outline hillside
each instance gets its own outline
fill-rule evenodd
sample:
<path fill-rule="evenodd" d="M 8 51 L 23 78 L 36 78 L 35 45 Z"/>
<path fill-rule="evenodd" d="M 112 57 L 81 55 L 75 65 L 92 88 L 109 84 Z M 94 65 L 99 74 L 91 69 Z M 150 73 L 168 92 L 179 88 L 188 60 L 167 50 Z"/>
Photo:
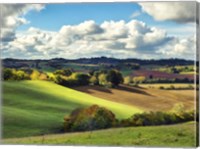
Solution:
<path fill-rule="evenodd" d="M 105 107 L 111 110 L 115 113 L 118 118 L 126 118 L 132 115 L 137 112 L 142 112 L 138 107 L 132 106 L 106 100 L 73 90 L 50 82 L 44 81 L 20 81 L 12 82 L 4 81 L 3 86 L 3 137 L 8 138 L 21 137 L 37 135 L 45 134 L 50 133 L 57 133 L 62 128 L 63 120 L 64 116 L 69 114 L 75 108 L 88 106 L 93 104 L 97 104 L 101 106 Z"/>
<path fill-rule="evenodd" d="M 32 137 L 17 139 L 7 139 L 3 140 L 3 143 L 8 144 L 47 144 L 72 145 L 76 144 L 77 145 L 87 145 L 110 146 L 144 146 L 153 147 L 157 146 L 162 147 L 196 147 L 195 136 L 195 128 L 194 130 L 196 124 L 193 122 L 186 123 L 173 125 L 157 126 L 139 127 L 119 128 L 103 130 L 93 131 L 88 132 L 63 134 L 53 135 L 46 135 L 42 136 Z"/>
<path fill-rule="evenodd" d="M 147 88 L 135 87 L 131 87 L 123 85 L 113 89 L 108 89 L 98 86 L 77 87 L 73 89 L 75 89 L 79 91 L 84 92 L 97 97 L 107 99 L 108 101 L 112 101 L 124 104 L 131 105 L 138 107 L 146 111 L 164 111 L 171 110 L 175 105 L 179 104 L 183 104 L 187 110 L 190 110 L 194 108 L 195 100 L 195 90 L 163 90 Z"/>

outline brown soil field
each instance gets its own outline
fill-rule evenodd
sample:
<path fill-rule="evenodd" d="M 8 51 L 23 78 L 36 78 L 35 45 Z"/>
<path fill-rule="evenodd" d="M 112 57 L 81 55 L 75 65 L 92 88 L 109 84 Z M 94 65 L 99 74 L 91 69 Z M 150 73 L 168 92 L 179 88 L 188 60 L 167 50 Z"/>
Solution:
<path fill-rule="evenodd" d="M 194 106 L 196 102 L 195 97 L 195 91 L 193 90 L 163 90 L 147 88 L 137 87 L 133 87 L 122 85 L 118 87 L 113 89 L 97 86 L 91 86 L 77 87 L 73 89 L 75 89 L 89 94 L 98 97 L 108 100 L 125 104 L 135 106 L 145 111 L 169 111 L 173 109 L 175 105 L 179 104 L 184 106 L 185 110 L 193 110 L 195 106 Z"/>

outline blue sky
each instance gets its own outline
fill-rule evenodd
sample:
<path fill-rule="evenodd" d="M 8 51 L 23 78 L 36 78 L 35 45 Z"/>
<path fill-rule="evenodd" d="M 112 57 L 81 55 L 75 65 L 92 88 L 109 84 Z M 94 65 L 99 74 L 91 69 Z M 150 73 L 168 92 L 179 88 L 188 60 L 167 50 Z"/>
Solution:
<path fill-rule="evenodd" d="M 20 26 L 19 30 L 20 29 L 23 30 L 28 28 L 31 26 L 38 27 L 42 29 L 51 30 L 59 30 L 61 26 L 66 25 L 73 25 L 78 24 L 86 20 L 93 20 L 97 23 L 99 24 L 105 21 L 113 20 L 114 21 L 125 20 L 126 22 L 131 20 L 131 17 L 130 17 L 133 13 L 137 11 L 141 11 L 141 9 L 139 5 L 135 3 L 78 3 L 80 4 L 74 3 L 71 3 L 67 4 L 49 4 L 45 6 L 45 9 L 41 10 L 39 13 L 34 11 L 29 12 L 25 17 L 28 21 L 29 19 L 31 23 L 26 25 Z M 143 13 L 140 19 L 142 20 L 146 20 L 147 22 L 151 22 L 152 18 L 147 15 Z"/>
<path fill-rule="evenodd" d="M 190 51 L 191 43 L 195 41 L 194 37 L 195 33 L 195 24 L 194 20 L 195 12 L 195 3 L 190 2 L 186 3 L 176 2 L 164 2 L 160 3 L 152 2 L 147 3 L 125 2 L 115 2 L 111 3 L 76 3 L 54 4 L 39 4 L 9 5 L 4 5 L 3 16 L 3 35 L 2 39 L 3 43 L 3 57 L 25 57 L 30 56 L 30 58 L 49 58 L 66 56 L 72 58 L 79 58 L 78 54 L 83 51 L 85 57 L 110 56 L 115 56 L 118 58 L 141 57 L 146 59 L 155 58 L 185 58 L 184 55 L 189 54 L 188 58 L 193 60 L 194 48 Z"/>
<path fill-rule="evenodd" d="M 176 28 L 185 26 L 185 24 L 178 24 L 174 22 L 170 21 L 155 21 L 152 16 L 149 15 L 141 10 L 141 6 L 136 3 L 132 2 L 130 3 L 126 2 L 122 3 L 117 2 L 113 3 L 79 3 L 57 4 L 50 4 L 46 5 L 44 9 L 39 12 L 31 11 L 25 15 L 25 18 L 30 21 L 30 23 L 19 27 L 18 30 L 25 30 L 29 28 L 30 27 L 34 27 L 46 30 L 57 31 L 64 25 L 75 25 L 80 23 L 86 20 L 94 20 L 97 24 L 101 24 L 105 21 L 111 21 L 109 20 L 118 21 L 123 20 L 127 22 L 128 22 L 133 19 L 136 19 L 144 22 L 150 26 L 159 26 L 163 28 Z M 130 17 L 135 13 L 140 13 L 135 17 Z"/>

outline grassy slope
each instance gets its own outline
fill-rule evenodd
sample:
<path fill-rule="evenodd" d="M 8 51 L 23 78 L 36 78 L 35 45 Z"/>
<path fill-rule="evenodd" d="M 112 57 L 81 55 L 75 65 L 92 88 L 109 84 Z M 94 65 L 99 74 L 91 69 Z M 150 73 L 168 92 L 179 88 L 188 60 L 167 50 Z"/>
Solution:
<path fill-rule="evenodd" d="M 104 100 L 100 98 L 94 97 L 87 94 L 54 84 L 54 83 L 43 81 L 23 81 L 19 82 L 3 82 L 3 133 L 5 138 L 14 137 L 18 137 L 38 135 L 49 133 L 57 132 L 59 127 L 61 129 L 64 116 L 70 113 L 74 109 L 78 107 L 82 107 L 91 105 L 96 104 L 106 107 L 114 112 L 118 118 L 124 118 L 128 117 L 137 112 L 141 112 L 141 110 L 133 106 L 130 106 L 110 101 Z"/>
<path fill-rule="evenodd" d="M 151 146 L 184 147 L 190 147 L 195 146 L 195 122 L 189 122 L 187 123 L 174 125 L 162 126 L 137 127 L 121 128 L 110 129 L 106 130 L 102 130 L 90 132 L 77 133 L 54 135 L 48 135 L 36 137 L 32 137 L 19 139 L 11 139 L 3 140 L 3 143 L 8 144 L 6 143 L 13 144 L 52 144 L 85 145 L 100 145 L 107 146 L 105 145 L 111 146 L 109 145 L 116 146 L 118 145 L 123 146 Z"/>
<path fill-rule="evenodd" d="M 146 111 L 163 111 L 163 110 L 167 111 L 173 109 L 174 106 L 178 104 L 183 104 L 187 110 L 188 110 L 194 109 L 195 99 L 195 91 L 193 90 L 163 90 L 147 88 L 135 87 L 121 86 L 117 88 L 113 89 L 107 89 L 97 86 L 93 87 L 89 86 L 85 87 L 76 87 L 75 89 L 89 94 L 100 98 L 104 98 L 110 101 L 112 101 L 129 105 L 133 105 L 138 107 Z"/>

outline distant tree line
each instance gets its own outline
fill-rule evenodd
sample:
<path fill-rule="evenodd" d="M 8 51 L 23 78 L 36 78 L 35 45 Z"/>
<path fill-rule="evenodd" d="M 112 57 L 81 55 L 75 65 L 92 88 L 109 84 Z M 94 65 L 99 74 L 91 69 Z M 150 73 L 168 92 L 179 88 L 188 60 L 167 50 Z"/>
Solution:
<path fill-rule="evenodd" d="M 113 87 L 117 86 L 121 83 L 123 83 L 123 79 L 122 75 L 119 71 L 114 69 L 109 70 L 93 71 L 89 72 L 91 73 L 75 72 L 71 69 L 62 69 L 54 71 L 51 75 L 47 75 L 49 74 L 39 71 L 35 69 L 18 69 L 8 68 L 4 68 L 3 71 L 3 75 L 2 79 L 5 80 L 13 80 L 17 81 L 24 80 L 43 80 L 52 81 L 58 84 L 65 86 L 72 86 L 91 85 L 99 85 Z"/>
<path fill-rule="evenodd" d="M 194 80 L 191 80 L 187 78 L 180 79 L 178 78 L 171 79 L 163 78 L 153 78 L 151 77 L 147 78 L 144 76 L 130 77 L 132 76 L 128 76 L 124 77 L 124 84 L 130 85 L 131 84 L 135 84 L 135 85 L 144 83 L 148 84 L 157 83 L 194 83 Z"/>

